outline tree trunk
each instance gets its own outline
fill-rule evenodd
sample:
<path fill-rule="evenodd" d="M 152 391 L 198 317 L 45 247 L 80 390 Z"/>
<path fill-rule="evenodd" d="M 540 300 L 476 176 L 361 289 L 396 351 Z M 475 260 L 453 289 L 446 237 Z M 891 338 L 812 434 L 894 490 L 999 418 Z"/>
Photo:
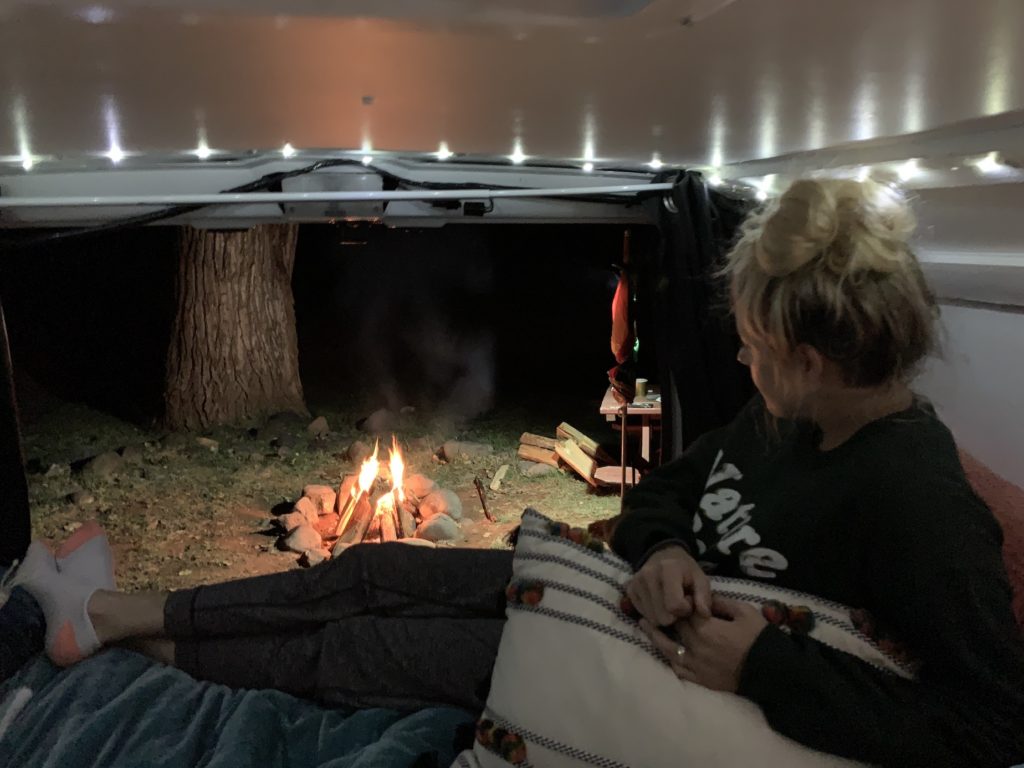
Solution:
<path fill-rule="evenodd" d="M 218 424 L 239 423 L 285 410 L 307 415 L 299 373 L 297 338 L 291 283 L 298 229 L 297 225 L 264 225 L 244 231 L 215 231 L 186 228 L 182 238 L 177 294 L 178 304 L 168 357 L 165 418 L 169 429 L 199 430 Z"/>

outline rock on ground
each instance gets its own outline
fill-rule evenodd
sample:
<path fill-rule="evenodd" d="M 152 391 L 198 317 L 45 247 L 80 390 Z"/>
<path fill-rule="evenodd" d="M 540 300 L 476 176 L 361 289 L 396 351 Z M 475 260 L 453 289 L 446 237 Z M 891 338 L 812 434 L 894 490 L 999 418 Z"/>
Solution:
<path fill-rule="evenodd" d="M 460 538 L 461 532 L 458 523 L 446 514 L 440 514 L 421 524 L 416 533 L 417 537 L 431 542 L 444 541 L 453 541 Z"/>
<path fill-rule="evenodd" d="M 286 549 L 303 555 L 308 550 L 316 550 L 322 548 L 322 538 L 318 532 L 308 525 L 301 525 L 289 533 L 283 540 L 283 545 Z"/>
<path fill-rule="evenodd" d="M 432 480 L 421 474 L 413 474 L 406 479 L 404 485 L 404 489 L 407 495 L 414 498 L 418 501 L 423 499 L 436 489 L 436 483 Z"/>
<path fill-rule="evenodd" d="M 216 452 L 219 447 L 218 441 L 205 437 L 200 436 L 195 439 L 196 444 L 212 452 Z"/>
<path fill-rule="evenodd" d="M 326 561 L 328 557 L 327 555 L 321 548 L 306 550 L 299 559 L 299 563 L 304 567 L 313 567 Z"/>
<path fill-rule="evenodd" d="M 472 459 L 481 458 L 493 453 L 493 446 L 487 444 L 464 441 L 450 440 L 443 444 L 441 450 L 441 454 L 444 459 L 450 462 L 462 457 Z"/>
<path fill-rule="evenodd" d="M 414 538 L 407 538 L 397 539 L 401 543 L 416 546 L 430 548 L 436 548 L 435 543 L 426 539 L 418 538 L 412 537 Z"/>
<path fill-rule="evenodd" d="M 371 447 L 364 442 L 357 440 L 348 447 L 346 454 L 349 461 L 357 465 L 361 464 L 372 452 Z"/>
<path fill-rule="evenodd" d="M 273 519 L 273 522 L 287 533 L 303 525 L 310 525 L 306 516 L 299 512 L 289 512 Z"/>
<path fill-rule="evenodd" d="M 124 463 L 123 458 L 116 452 L 110 451 L 98 455 L 87 462 L 82 471 L 84 475 L 91 477 L 102 479 L 108 478 L 122 470 Z"/>
<path fill-rule="evenodd" d="M 308 485 L 303 488 L 302 496 L 310 499 L 313 503 L 319 515 L 334 513 L 337 499 L 337 493 L 333 488 L 323 485 Z"/>
<path fill-rule="evenodd" d="M 292 511 L 301 514 L 311 526 L 315 526 L 319 518 L 319 512 L 316 505 L 313 500 L 308 497 L 304 496 L 295 503 Z"/>
<path fill-rule="evenodd" d="M 122 448 L 120 452 L 123 460 L 128 463 L 138 463 L 142 461 L 143 457 L 143 451 L 141 447 L 137 445 L 129 445 Z"/>
<path fill-rule="evenodd" d="M 395 415 L 389 410 L 385 408 L 381 408 L 360 421 L 356 426 L 359 430 L 373 434 L 379 434 L 384 432 L 393 431 L 396 420 Z"/>
<path fill-rule="evenodd" d="M 330 433 L 329 425 L 327 420 L 324 416 L 319 416 L 312 421 L 307 427 L 307 431 L 310 437 L 317 439 L 325 439 Z"/>
<path fill-rule="evenodd" d="M 532 477 L 542 477 L 556 473 L 558 470 L 551 465 L 534 462 L 524 461 L 520 463 L 520 470 L 525 476 Z"/>
<path fill-rule="evenodd" d="M 51 464 L 43 475 L 47 478 L 66 477 L 70 474 L 70 467 L 66 464 Z"/>
<path fill-rule="evenodd" d="M 77 490 L 67 496 L 67 500 L 71 503 L 81 507 L 90 505 L 94 503 L 95 497 L 89 492 L 81 490 Z"/>
<path fill-rule="evenodd" d="M 425 521 L 439 515 L 446 514 L 454 520 L 460 520 L 463 515 L 462 501 L 453 491 L 446 489 L 440 489 L 432 492 L 425 497 L 419 506 L 420 517 Z"/>

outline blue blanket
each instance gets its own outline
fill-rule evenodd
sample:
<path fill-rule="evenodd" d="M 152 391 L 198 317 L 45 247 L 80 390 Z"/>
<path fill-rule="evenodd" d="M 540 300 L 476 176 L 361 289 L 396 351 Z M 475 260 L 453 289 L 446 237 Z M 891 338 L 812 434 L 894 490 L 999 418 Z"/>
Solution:
<path fill-rule="evenodd" d="M 453 709 L 430 709 L 406 717 L 388 710 L 366 710 L 349 714 L 325 709 L 273 691 L 235 691 L 223 686 L 197 682 L 181 672 L 126 651 L 113 650 L 62 672 L 39 656 L 0 687 L 0 724 L 8 713 L 12 716 L 0 741 L 0 765 L 75 768 L 113 768 L 124 766 L 208 767 L 277 766 L 348 768 L 376 766 L 451 765 L 456 728 L 472 719 L 468 713 Z"/>
<path fill-rule="evenodd" d="M 0 766 L 80 768 L 192 768 L 233 768 L 287 766 L 306 768 L 449 767 L 456 754 L 453 744 L 458 727 L 473 721 L 472 714 L 452 708 L 436 708 L 405 716 L 389 710 L 367 710 L 351 713 L 329 710 L 274 691 L 240 691 L 195 680 L 181 672 L 124 650 L 110 650 L 67 670 L 59 670 L 38 654 L 21 664 L 29 653 L 35 654 L 41 637 L 41 617 L 31 600 L 18 589 L 0 616 L 0 667 L 19 667 L 0 676 L 0 731 Z"/>

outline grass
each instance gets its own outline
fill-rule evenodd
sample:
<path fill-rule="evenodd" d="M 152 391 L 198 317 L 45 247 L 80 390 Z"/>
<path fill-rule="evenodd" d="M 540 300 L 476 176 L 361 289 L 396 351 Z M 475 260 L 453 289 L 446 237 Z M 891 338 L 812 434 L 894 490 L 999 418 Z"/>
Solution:
<path fill-rule="evenodd" d="M 144 429 L 80 405 L 57 403 L 23 430 L 23 448 L 32 474 L 28 477 L 35 535 L 59 541 L 87 519 L 96 518 L 107 528 L 117 556 L 119 583 L 127 589 L 171 589 L 297 567 L 295 555 L 277 552 L 267 524 L 275 505 L 296 500 L 305 484 L 322 483 L 334 486 L 355 469 L 345 456 L 353 440 L 373 441 L 353 426 L 363 413 L 352 408 L 328 407 L 315 410 L 327 418 L 333 432 L 324 440 L 313 440 L 307 435 L 305 419 L 275 420 L 252 435 L 247 428 L 217 428 L 203 434 L 219 443 L 216 452 L 199 445 L 195 436 Z M 559 420 L 522 407 L 499 409 L 459 425 L 415 413 L 400 416 L 395 430 L 406 451 L 409 472 L 421 472 L 460 495 L 466 514 L 462 546 L 499 547 L 525 507 L 532 506 L 577 526 L 615 515 L 620 503 L 616 494 L 597 494 L 575 476 L 560 473 L 533 479 L 520 474 L 515 454 L 522 431 L 552 434 Z M 128 446 L 137 449 L 137 459 L 126 463 L 122 471 L 106 479 L 91 479 L 70 469 L 72 464 L 100 453 Z M 494 453 L 480 459 L 441 463 L 433 454 L 448 439 L 469 440 L 493 445 Z M 487 483 L 502 464 L 512 465 L 498 493 L 488 491 L 489 506 L 499 523 L 484 520 L 473 481 L 478 476 Z M 67 497 L 78 489 L 92 496 L 75 505 Z M 276 435 L 287 448 L 279 451 L 269 440 Z"/>

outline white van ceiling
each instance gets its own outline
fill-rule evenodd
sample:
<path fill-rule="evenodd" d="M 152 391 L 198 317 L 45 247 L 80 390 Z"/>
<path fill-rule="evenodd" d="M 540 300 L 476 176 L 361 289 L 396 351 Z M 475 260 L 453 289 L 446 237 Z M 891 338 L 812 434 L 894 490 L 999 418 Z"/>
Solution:
<path fill-rule="evenodd" d="M 653 159 L 680 165 L 720 166 L 948 126 L 1024 108 L 1024 3 L 1020 0 L 419 0 L 102 0 L 0 1 L 0 106 L 0 154 L 11 164 L 76 166 L 138 156 L 143 160 L 209 161 L 249 151 L 316 148 L 427 153 L 440 149 L 481 158 L 507 157 L 518 147 L 528 156 L 635 166 Z"/>

